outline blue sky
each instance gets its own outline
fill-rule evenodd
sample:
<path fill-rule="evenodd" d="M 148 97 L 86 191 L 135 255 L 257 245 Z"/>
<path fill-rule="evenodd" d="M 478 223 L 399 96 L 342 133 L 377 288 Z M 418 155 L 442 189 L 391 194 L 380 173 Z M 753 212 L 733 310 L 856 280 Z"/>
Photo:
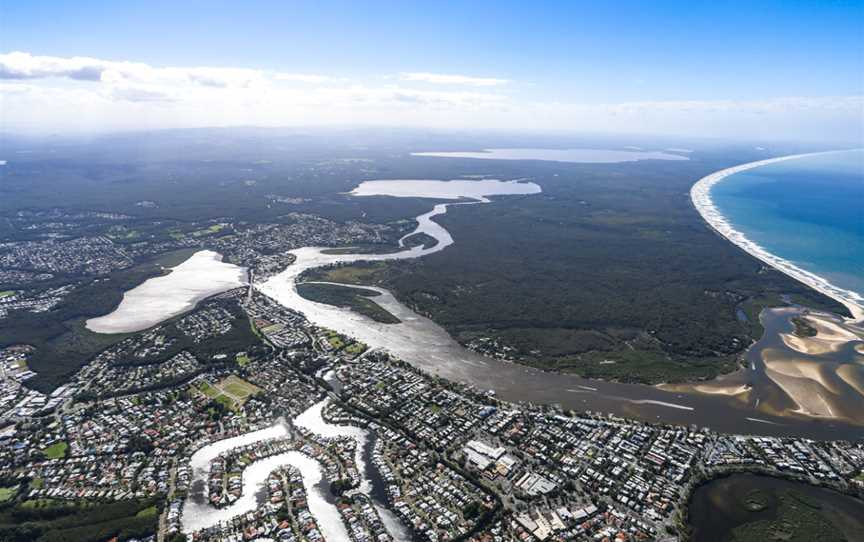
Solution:
<path fill-rule="evenodd" d="M 244 119 L 240 110 L 212 118 L 214 124 L 255 123 L 265 119 L 279 124 L 398 123 L 463 128 L 479 122 L 497 129 L 597 130 L 609 123 L 614 130 L 667 133 L 702 133 L 713 127 L 725 133 L 757 128 L 764 137 L 828 135 L 859 138 L 864 88 L 864 2 L 623 2 L 244 2 L 77 2 L 0 2 L 0 53 L 23 52 L 31 59 L 14 58 L 0 75 L 16 94 L 0 103 L 25 105 L 24 93 L 43 93 L 31 106 L 52 102 L 63 90 L 100 114 L 89 122 L 93 129 L 171 124 L 207 125 L 201 111 L 180 107 L 184 100 L 226 101 L 248 111 L 252 102 L 260 104 Z M 320 81 L 283 79 L 264 90 L 225 93 L 220 99 L 173 77 L 150 80 L 141 76 L 103 79 L 102 84 L 82 84 L 60 71 L 32 71 L 32 65 L 44 67 L 46 58 L 86 57 L 106 63 L 131 62 L 156 68 L 210 68 L 252 70 L 267 74 L 320 75 Z M 51 120 L 3 115 L 6 125 L 46 129 Z M 314 94 L 300 114 L 287 105 Z M 58 130 L 74 121 L 61 111 L 55 117 Z M 634 103 L 645 109 L 661 101 L 656 111 L 634 113 Z M 404 115 L 399 102 L 414 103 L 411 115 Z M 464 79 L 436 78 L 431 75 L 460 75 Z M 778 121 L 763 127 L 766 113 Z M 341 113 L 325 110 L 329 99 Z M 270 116 L 260 102 L 270 100 Z M 135 102 L 135 107 L 121 107 L 124 100 Z M 422 103 L 433 111 L 417 111 Z"/>

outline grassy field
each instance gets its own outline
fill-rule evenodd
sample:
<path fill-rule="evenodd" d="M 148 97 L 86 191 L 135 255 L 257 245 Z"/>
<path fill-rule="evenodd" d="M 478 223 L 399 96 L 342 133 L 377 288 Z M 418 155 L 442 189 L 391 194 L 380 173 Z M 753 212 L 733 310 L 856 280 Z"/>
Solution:
<path fill-rule="evenodd" d="M 340 350 L 345 347 L 345 343 L 339 335 L 334 333 L 328 336 L 327 340 L 331 347 L 335 350 Z"/>
<path fill-rule="evenodd" d="M 207 397 L 220 403 L 231 410 L 236 410 L 240 406 L 250 397 L 260 392 L 260 388 L 234 375 L 230 375 L 219 382 L 213 383 L 202 380 L 196 384 L 196 389 Z"/>
<path fill-rule="evenodd" d="M 254 385 L 234 375 L 230 375 L 223 380 L 218 386 L 224 392 L 226 392 L 239 399 L 244 400 L 253 395 L 261 391 L 261 389 Z"/>
<path fill-rule="evenodd" d="M 223 230 L 228 224 L 215 224 L 203 229 L 194 231 L 189 234 L 194 237 L 200 237 L 217 234 Z"/>
<path fill-rule="evenodd" d="M 364 352 L 367 348 L 366 344 L 359 342 L 353 342 L 344 348 L 344 353 L 354 356 L 356 356 Z"/>
<path fill-rule="evenodd" d="M 13 498 L 17 491 L 17 486 L 13 486 L 11 487 L 0 487 L 0 503 L 6 502 Z"/>
<path fill-rule="evenodd" d="M 343 266 L 325 270 L 314 270 L 310 273 L 310 277 L 314 277 L 319 280 L 349 284 L 366 285 L 375 283 L 379 277 L 381 277 L 385 268 L 383 264 L 377 263 L 373 264 L 369 263 L 361 267 L 355 266 Z"/>
<path fill-rule="evenodd" d="M 155 517 L 158 513 L 158 509 L 156 505 L 152 505 L 139 511 L 134 516 L 140 518 Z"/>
<path fill-rule="evenodd" d="M 227 408 L 231 410 L 236 410 L 236 402 L 228 396 L 224 395 L 218 395 L 214 400 Z"/>
<path fill-rule="evenodd" d="M 65 457 L 68 449 L 68 444 L 65 442 L 58 442 L 42 450 L 43 453 L 47 459 L 59 459 Z"/>
<path fill-rule="evenodd" d="M 202 381 L 197 384 L 198 389 L 205 395 L 210 398 L 214 398 L 221 393 L 215 388 L 207 381 Z"/>

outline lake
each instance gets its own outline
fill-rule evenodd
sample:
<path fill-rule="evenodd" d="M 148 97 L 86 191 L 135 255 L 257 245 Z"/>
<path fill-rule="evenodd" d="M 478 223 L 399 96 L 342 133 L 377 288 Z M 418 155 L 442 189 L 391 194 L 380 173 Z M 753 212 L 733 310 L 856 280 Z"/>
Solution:
<path fill-rule="evenodd" d="M 734 474 L 707 482 L 695 489 L 689 504 L 688 524 L 693 531 L 693 542 L 712 542 L 781 540 L 792 542 L 859 540 L 864 532 L 864 501 L 831 490 L 771 477 L 752 474 Z"/>
<path fill-rule="evenodd" d="M 86 326 L 91 332 L 108 334 L 137 332 L 152 327 L 167 319 L 191 310 L 201 300 L 216 294 L 247 284 L 247 273 L 245 268 L 223 262 L 220 253 L 202 249 L 177 266 L 168 269 L 167 274 L 149 279 L 140 285 L 125 293 L 119 306 L 109 314 L 87 320 Z"/>
<path fill-rule="evenodd" d="M 679 152 L 685 154 L 691 152 L 683 149 L 667 149 L 672 152 L 635 150 L 593 149 L 584 148 L 566 149 L 520 148 L 492 148 L 481 151 L 453 152 L 413 152 L 411 156 L 430 157 L 505 160 L 535 160 L 580 163 L 613 163 L 630 162 L 642 160 L 689 160 L 688 156 L 672 153 Z"/>

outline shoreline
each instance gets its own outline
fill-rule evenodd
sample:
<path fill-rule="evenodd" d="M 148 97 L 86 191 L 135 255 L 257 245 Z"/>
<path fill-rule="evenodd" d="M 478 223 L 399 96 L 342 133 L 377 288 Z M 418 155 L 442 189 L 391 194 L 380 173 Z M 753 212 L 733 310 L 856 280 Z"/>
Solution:
<path fill-rule="evenodd" d="M 395 253 L 377 254 L 326 253 L 324 248 L 304 247 L 290 251 L 296 256 L 294 263 L 254 288 L 281 305 L 303 313 L 311 323 L 331 329 L 365 343 L 371 348 L 383 349 L 427 374 L 495 392 L 498 397 L 514 403 L 557 403 L 563 408 L 611 413 L 619 416 L 648 422 L 706 426 L 723 433 L 742 433 L 775 436 L 801 435 L 818 440 L 837 440 L 860 434 L 860 427 L 843 422 L 817 423 L 803 417 L 791 419 L 764 413 L 723 394 L 687 394 L 653 386 L 583 378 L 573 374 L 555 373 L 483 356 L 460 345 L 438 324 L 404 306 L 387 289 L 366 285 L 360 287 L 378 290 L 382 295 L 374 301 L 402 321 L 397 324 L 381 324 L 349 310 L 310 301 L 297 294 L 295 279 L 308 269 L 351 262 L 417 258 L 443 250 L 455 241 L 449 232 L 431 218 L 446 212 L 451 205 L 470 205 L 480 201 L 456 201 L 437 203 L 433 209 L 417 217 L 417 229 L 437 239 L 438 243 L 428 249 L 418 245 Z"/>
<path fill-rule="evenodd" d="M 864 322 L 864 298 L 855 292 L 836 286 L 823 277 L 799 267 L 790 261 L 771 253 L 741 232 L 737 230 L 715 205 L 711 197 L 710 192 L 714 185 L 735 174 L 767 165 L 795 159 L 847 151 L 843 151 L 829 151 L 782 156 L 738 165 L 715 172 L 700 179 L 691 188 L 690 193 L 691 201 L 698 212 L 711 228 L 721 236 L 754 257 L 792 278 L 835 300 L 845 306 L 852 316 L 850 323 Z"/>

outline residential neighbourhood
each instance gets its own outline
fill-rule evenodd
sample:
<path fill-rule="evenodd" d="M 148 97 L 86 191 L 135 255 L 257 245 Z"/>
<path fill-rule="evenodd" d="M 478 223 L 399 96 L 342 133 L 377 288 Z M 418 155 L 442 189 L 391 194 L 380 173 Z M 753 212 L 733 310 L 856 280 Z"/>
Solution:
<path fill-rule="evenodd" d="M 316 461 L 329 485 L 328 492 L 353 542 L 388 541 L 398 535 L 388 530 L 378 511 L 387 507 L 415 540 L 564 540 L 578 538 L 629 540 L 666 539 L 681 525 L 684 503 L 695 483 L 713 474 L 740 470 L 775 473 L 851 491 L 859 489 L 864 453 L 861 443 L 811 441 L 804 439 L 720 435 L 704 429 L 653 425 L 596 414 L 575 413 L 503 402 L 486 392 L 431 377 L 381 351 L 347 352 L 348 338 L 334 349 L 331 335 L 261 294 L 240 289 L 207 303 L 171 324 L 136 335 L 101 353 L 79 372 L 72 384 L 45 396 L 25 391 L 27 347 L 3 350 L 5 425 L 0 432 L 0 475 L 30 499 L 58 501 L 160 499 L 160 539 L 235 540 L 260 538 L 321 541 L 320 522 L 305 505 L 308 494 L 300 472 L 289 464 L 272 472 L 266 482 L 267 496 L 251 513 L 191 533 L 183 530 L 185 500 L 200 497 L 207 507 L 229 509 L 244 495 L 244 472 L 256 463 L 295 451 Z M 229 332 L 237 323 L 236 308 L 267 346 L 216 359 L 200 357 L 179 345 L 201 343 Z M 208 445 L 282 424 L 285 436 L 254 441 L 217 454 L 205 467 L 207 485 L 195 490 L 191 456 Z M 329 427 L 359 428 L 369 439 L 322 435 L 293 421 L 326 397 L 322 415 Z M 359 489 L 369 483 L 378 489 L 372 494 Z"/>

